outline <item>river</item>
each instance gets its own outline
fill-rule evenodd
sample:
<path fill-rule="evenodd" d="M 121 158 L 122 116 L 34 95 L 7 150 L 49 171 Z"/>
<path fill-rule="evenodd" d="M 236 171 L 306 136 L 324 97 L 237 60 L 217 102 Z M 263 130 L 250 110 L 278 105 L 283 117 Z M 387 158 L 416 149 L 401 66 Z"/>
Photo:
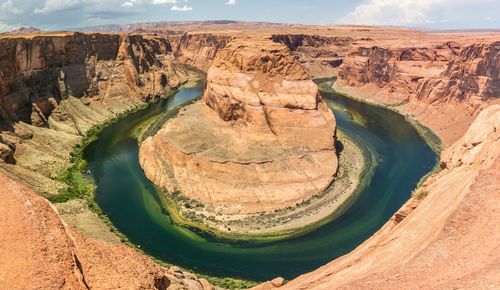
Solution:
<path fill-rule="evenodd" d="M 352 205 L 338 218 L 302 236 L 278 241 L 221 241 L 206 235 L 201 235 L 171 223 L 167 212 L 160 204 L 155 188 L 142 172 L 138 160 L 138 143 L 134 136 L 135 129 L 147 120 L 201 96 L 204 86 L 201 82 L 194 87 L 182 89 L 173 97 L 161 100 L 138 112 L 132 114 L 104 129 L 96 141 L 87 147 L 84 154 L 96 185 L 96 201 L 115 226 L 135 244 L 140 246 L 145 252 L 161 260 L 201 273 L 214 276 L 242 278 L 247 280 L 262 281 L 280 276 L 289 279 L 310 271 L 352 250 L 376 232 L 410 197 L 419 180 L 435 166 L 438 157 L 413 126 L 400 115 L 392 111 L 353 100 L 339 95 L 323 93 L 324 98 L 335 113 L 339 129 L 367 148 L 375 155 L 376 165 L 373 175 Z"/>

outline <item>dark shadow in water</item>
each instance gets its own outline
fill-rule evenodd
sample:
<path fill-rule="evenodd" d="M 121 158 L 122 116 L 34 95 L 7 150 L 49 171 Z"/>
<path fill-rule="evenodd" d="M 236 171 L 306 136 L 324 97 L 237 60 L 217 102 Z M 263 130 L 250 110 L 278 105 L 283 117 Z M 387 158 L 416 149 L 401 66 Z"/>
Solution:
<path fill-rule="evenodd" d="M 335 139 L 335 145 L 334 145 L 338 156 L 339 155 L 340 155 L 344 149 L 344 145 L 341 141 L 337 139 L 336 141 Z"/>

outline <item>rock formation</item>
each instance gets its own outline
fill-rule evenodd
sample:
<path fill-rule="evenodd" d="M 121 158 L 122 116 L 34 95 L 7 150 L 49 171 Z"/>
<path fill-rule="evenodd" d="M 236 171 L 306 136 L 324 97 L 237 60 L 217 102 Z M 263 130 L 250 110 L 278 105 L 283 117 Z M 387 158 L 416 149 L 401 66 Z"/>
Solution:
<path fill-rule="evenodd" d="M 480 98 L 494 98 L 499 95 L 498 86 L 499 79 L 497 69 L 500 64 L 499 56 L 500 42 L 493 42 L 467 46 L 461 49 L 455 43 L 449 43 L 431 48 L 400 48 L 396 49 L 384 48 L 376 46 L 369 48 L 360 47 L 349 56 L 339 73 L 339 80 L 351 86 L 360 86 L 368 84 L 374 84 L 380 88 L 387 88 L 388 92 L 399 95 L 401 100 L 416 99 L 430 103 L 443 103 L 453 101 L 470 101 L 471 97 L 476 96 Z M 432 61 L 435 65 L 441 63 L 442 72 L 436 75 L 436 67 L 432 68 Z M 410 71 L 409 65 L 420 68 L 419 71 Z"/>
<path fill-rule="evenodd" d="M 369 48 L 361 47 L 353 49 L 340 68 L 336 89 L 364 99 L 394 106 L 403 113 L 416 116 L 419 121 L 434 130 L 442 138 L 445 145 L 449 146 L 463 135 L 465 131 L 480 111 L 490 104 L 498 102 L 498 82 L 498 69 L 500 62 L 498 55 L 499 42 L 486 42 L 463 47 L 454 42 L 450 41 L 443 44 L 437 44 L 432 47 L 413 48 L 409 47 L 384 48 L 375 46 Z"/>
<path fill-rule="evenodd" d="M 10 121 L 22 121 L 37 125 L 48 125 L 48 119 L 55 109 L 57 116 L 56 120 L 64 123 L 64 112 L 59 112 L 57 103 L 70 97 L 99 97 L 105 100 L 108 107 L 113 111 L 113 104 L 121 101 L 143 100 L 163 94 L 167 87 L 177 87 L 182 80 L 178 76 L 171 57 L 172 49 L 171 44 L 165 39 L 131 35 L 127 36 L 96 34 L 87 35 L 79 33 L 71 34 L 40 36 L 29 38 L 4 38 L 0 40 L 1 53 L 0 58 L 2 74 L 0 80 L 1 88 L 2 119 Z M 179 71 L 181 78 L 187 73 Z M 119 110 L 119 105 L 115 104 L 115 110 Z"/>
<path fill-rule="evenodd" d="M 459 55 L 451 60 L 448 64 L 446 69 L 439 77 L 426 80 L 419 85 L 416 96 L 417 99 L 422 99 L 431 102 L 467 101 L 471 103 L 479 103 L 483 100 L 500 98 L 500 41 L 487 44 L 478 44 L 465 47 L 460 51 Z"/>
<path fill-rule="evenodd" d="M 3 201 L 0 205 L 0 213 L 2 217 L 2 225 L 0 229 L 0 267 L 2 271 L 0 282 L 0 289 L 28 289 L 32 288 L 47 289 L 209 289 L 214 289 L 206 280 L 197 278 L 176 268 L 166 269 L 156 264 L 148 258 L 125 245 L 105 243 L 86 238 L 66 227 L 53 207 L 45 200 L 23 186 L 0 174 L 0 197 Z"/>
<path fill-rule="evenodd" d="M 343 63 L 343 59 L 347 54 L 354 40 L 354 38 L 342 36 L 334 36 L 332 37 L 320 35 L 296 34 L 277 34 L 272 36 L 273 41 L 285 44 L 291 51 L 295 53 L 308 73 L 316 77 L 330 77 L 338 74 L 338 68 Z"/>
<path fill-rule="evenodd" d="M 208 72 L 206 88 L 203 101 L 190 106 L 181 111 L 178 117 L 170 121 L 153 137 L 148 139 L 141 145 L 140 162 L 146 174 L 152 181 L 171 192 L 178 190 L 190 198 L 228 213 L 252 213 L 277 209 L 293 206 L 321 193 L 332 181 L 337 168 L 337 159 L 334 146 L 336 125 L 333 115 L 319 96 L 317 86 L 310 80 L 308 75 L 285 46 L 266 39 L 239 39 L 233 41 L 220 51 Z"/>

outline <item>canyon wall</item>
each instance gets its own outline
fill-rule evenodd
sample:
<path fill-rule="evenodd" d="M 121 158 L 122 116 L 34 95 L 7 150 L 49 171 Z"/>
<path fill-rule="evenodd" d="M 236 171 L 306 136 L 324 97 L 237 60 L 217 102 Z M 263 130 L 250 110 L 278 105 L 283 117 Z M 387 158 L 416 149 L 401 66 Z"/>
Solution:
<path fill-rule="evenodd" d="M 330 77 L 338 74 L 338 70 L 349 50 L 355 41 L 353 38 L 344 36 L 327 36 L 319 35 L 297 34 L 277 34 L 272 36 L 273 41 L 284 44 L 298 57 L 303 66 L 311 76 L 317 77 Z"/>
<path fill-rule="evenodd" d="M 487 44 L 478 44 L 464 47 L 448 64 L 446 70 L 438 77 L 425 80 L 420 83 L 416 91 L 415 98 L 419 100 L 424 100 L 431 103 L 456 101 L 467 102 L 473 105 L 491 99 L 496 99 L 500 98 L 500 41 Z"/>
<path fill-rule="evenodd" d="M 0 122 L 1 126 L 0 151 L 0 171 L 44 194 L 53 194 L 62 186 L 53 180 L 65 166 L 72 148 L 93 125 L 100 124 L 122 112 L 138 107 L 153 98 L 157 98 L 172 88 L 176 88 L 192 75 L 190 68 L 175 62 L 170 42 L 163 38 L 135 35 L 62 33 L 51 35 L 39 35 L 31 37 L 4 37 L 0 39 Z"/>
<path fill-rule="evenodd" d="M 445 146 L 449 146 L 463 135 L 465 131 L 480 111 L 491 104 L 499 102 L 499 93 L 500 41 L 462 46 L 454 42 L 448 42 L 431 47 L 411 48 L 358 47 L 349 54 L 340 68 L 338 76 L 338 82 L 335 87 L 338 91 L 353 95 L 360 98 L 392 106 L 403 113 L 414 116 L 425 125 L 429 127 L 441 137 Z"/>
<path fill-rule="evenodd" d="M 234 37 L 229 35 L 205 34 L 195 34 L 183 33 L 185 34 L 174 36 L 167 36 L 173 46 L 175 56 L 179 62 L 189 64 L 201 70 L 206 72 L 215 58 L 219 50 L 225 47 L 227 43 Z"/>
<path fill-rule="evenodd" d="M 87 35 L 77 33 L 57 36 L 36 36 L 32 38 L 5 38 L 0 40 L 2 76 L 1 82 L 2 98 L 2 119 L 12 121 L 22 121 L 35 125 L 47 125 L 47 119 L 60 101 L 72 97 L 80 98 L 100 96 L 104 99 L 145 99 L 163 94 L 167 87 L 177 87 L 180 82 L 174 71 L 171 55 L 172 49 L 170 42 L 161 38 L 151 38 L 138 35 L 125 36 L 100 34 Z"/>
<path fill-rule="evenodd" d="M 181 111 L 177 118 L 169 122 L 153 137 L 148 139 L 141 145 L 140 162 L 148 178 L 171 192 L 178 190 L 189 197 L 227 213 L 256 213 L 293 206 L 321 193 L 333 180 L 337 167 L 337 158 L 334 146 L 336 125 L 333 115 L 319 95 L 318 89 L 293 55 L 282 45 L 265 38 L 234 40 L 220 51 L 208 72 L 206 89 L 201 103 L 194 104 Z"/>

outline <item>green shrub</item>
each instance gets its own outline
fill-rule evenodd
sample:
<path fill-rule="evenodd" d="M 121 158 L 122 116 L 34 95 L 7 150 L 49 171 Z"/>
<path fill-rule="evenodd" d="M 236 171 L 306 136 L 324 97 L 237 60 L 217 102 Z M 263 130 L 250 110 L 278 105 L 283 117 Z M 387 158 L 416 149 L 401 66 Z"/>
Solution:
<path fill-rule="evenodd" d="M 415 198 L 420 199 L 420 200 L 425 198 L 429 193 L 428 190 L 424 189 L 419 189 L 421 190 L 417 190 L 413 191 L 412 196 Z"/>

